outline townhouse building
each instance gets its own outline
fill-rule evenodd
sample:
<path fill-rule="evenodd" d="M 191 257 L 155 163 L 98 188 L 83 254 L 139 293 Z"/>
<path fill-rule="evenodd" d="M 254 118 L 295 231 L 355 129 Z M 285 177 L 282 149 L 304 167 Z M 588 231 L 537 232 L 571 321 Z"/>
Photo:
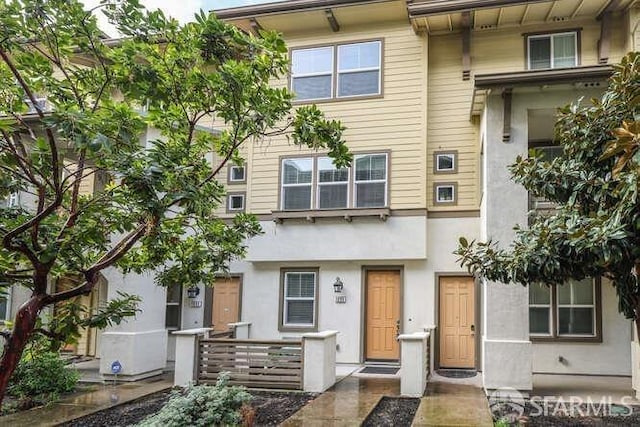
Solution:
<path fill-rule="evenodd" d="M 472 278 L 453 256 L 459 237 L 498 241 L 507 246 L 513 237 L 513 224 L 527 224 L 529 209 L 548 209 L 546 201 L 534 199 L 509 179 L 508 165 L 534 147 L 555 156 L 553 125 L 557 108 L 582 98 L 584 103 L 602 93 L 617 61 L 640 46 L 640 5 L 634 0 L 293 0 L 214 11 L 219 18 L 259 36 L 261 29 L 282 32 L 289 48 L 291 69 L 288 77 L 272 83 L 296 92 L 295 105 L 317 104 L 329 118 L 340 119 L 347 128 L 344 136 L 355 157 L 351 167 L 337 170 L 325 154 L 292 146 L 285 137 L 266 138 L 244 146 L 245 164 L 229 166 L 224 177 L 229 195 L 219 215 L 229 217 L 240 211 L 256 214 L 265 234 L 249 240 L 247 258 L 231 263 L 229 274 L 221 275 L 212 287 L 166 291 L 153 285 L 152 277 L 106 272 L 105 298 L 119 290 L 141 293 L 144 308 L 138 319 L 98 334 L 95 353 L 101 357 L 101 371 L 106 374 L 113 360 L 122 361 L 125 376 L 133 378 L 155 373 L 176 356 L 172 330 L 208 327 L 224 331 L 229 323 L 248 322 L 252 339 L 293 339 L 308 331 L 338 330 L 336 356 L 338 364 L 397 363 L 400 357 L 397 334 L 431 330 L 431 366 L 481 370 L 485 387 L 532 390 L 536 373 L 637 376 L 639 370 L 630 322 L 618 313 L 615 289 L 599 277 L 558 287 L 505 285 Z M 218 123 L 204 121 L 203 129 L 215 129 Z M 146 139 L 156 138 L 150 129 Z"/>

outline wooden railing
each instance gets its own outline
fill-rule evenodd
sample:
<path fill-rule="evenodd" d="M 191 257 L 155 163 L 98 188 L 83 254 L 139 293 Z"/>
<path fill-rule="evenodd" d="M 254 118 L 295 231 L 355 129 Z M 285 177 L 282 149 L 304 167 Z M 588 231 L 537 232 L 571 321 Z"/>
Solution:
<path fill-rule="evenodd" d="M 303 346 L 301 341 L 274 341 L 223 339 L 208 339 L 199 339 L 198 349 L 199 358 L 197 367 L 198 371 L 198 383 L 212 384 L 216 382 L 222 372 L 229 373 L 229 383 L 235 385 L 242 385 L 253 388 L 290 389 L 298 390 L 303 388 Z"/>

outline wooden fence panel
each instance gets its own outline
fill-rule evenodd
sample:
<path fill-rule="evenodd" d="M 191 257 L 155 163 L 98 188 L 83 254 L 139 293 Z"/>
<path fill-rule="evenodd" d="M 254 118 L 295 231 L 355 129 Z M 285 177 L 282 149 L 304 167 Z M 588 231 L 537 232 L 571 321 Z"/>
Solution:
<path fill-rule="evenodd" d="M 235 385 L 242 385 L 253 388 L 292 389 L 297 390 L 302 389 L 303 357 L 303 347 L 301 341 L 275 341 L 224 339 L 209 339 L 199 339 L 198 382 L 207 384 L 216 383 L 221 373 L 225 372 L 229 373 L 229 383 Z"/>

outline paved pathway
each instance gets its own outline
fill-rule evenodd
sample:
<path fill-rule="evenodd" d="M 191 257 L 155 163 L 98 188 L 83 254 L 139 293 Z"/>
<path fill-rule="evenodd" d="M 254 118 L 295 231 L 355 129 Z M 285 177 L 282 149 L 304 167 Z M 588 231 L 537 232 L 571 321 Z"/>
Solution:
<path fill-rule="evenodd" d="M 100 385 L 96 391 L 75 394 L 49 406 L 37 408 L 6 416 L 0 417 L 0 426 L 22 427 L 43 426 L 53 426 L 71 420 L 105 409 L 134 400 L 146 395 L 172 387 L 173 381 L 164 377 L 156 377 L 147 380 L 131 383 L 120 384 L 116 386 L 108 385 Z"/>
<path fill-rule="evenodd" d="M 360 426 L 383 396 L 399 396 L 400 383 L 398 378 L 381 378 L 359 377 L 353 375 L 346 378 L 321 395 L 284 422 L 283 427 L 313 426 Z M 424 398 L 422 398 L 413 423 L 415 427 L 432 426 L 493 426 L 486 398 L 482 389 L 473 385 L 444 382 L 433 382 L 428 385 Z"/>

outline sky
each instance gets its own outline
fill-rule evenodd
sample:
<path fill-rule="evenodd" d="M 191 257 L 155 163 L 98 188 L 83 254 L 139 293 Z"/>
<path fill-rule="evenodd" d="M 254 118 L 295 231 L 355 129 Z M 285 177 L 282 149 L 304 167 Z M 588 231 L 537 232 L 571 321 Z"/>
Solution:
<path fill-rule="evenodd" d="M 141 0 L 142 4 L 149 9 L 161 9 L 168 15 L 177 19 L 182 23 L 192 21 L 195 13 L 201 9 L 205 11 L 255 4 L 272 2 L 276 0 Z M 103 31 L 112 36 L 116 36 L 117 32 L 107 21 L 101 13 L 97 13 L 99 24 Z M 99 4 L 100 0 L 82 0 L 87 8 L 95 7 Z"/>

